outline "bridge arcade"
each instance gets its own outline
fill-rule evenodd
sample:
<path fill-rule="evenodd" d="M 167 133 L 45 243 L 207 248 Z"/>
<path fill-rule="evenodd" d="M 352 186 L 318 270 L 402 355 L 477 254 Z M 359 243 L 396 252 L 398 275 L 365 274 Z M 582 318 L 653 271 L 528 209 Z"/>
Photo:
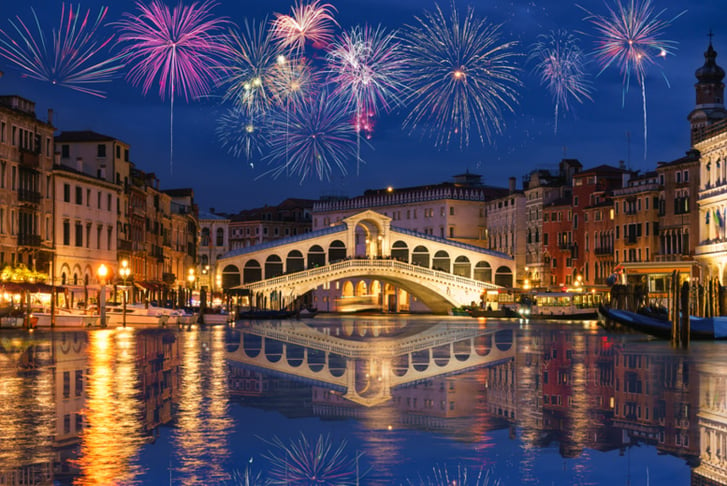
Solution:
<path fill-rule="evenodd" d="M 226 289 L 240 287 L 264 294 L 281 291 L 289 303 L 292 296 L 299 296 L 310 290 L 342 278 L 358 280 L 362 278 L 379 279 L 395 284 L 409 293 L 421 298 L 423 294 L 439 294 L 440 298 L 422 298 L 432 311 L 439 312 L 454 305 L 462 305 L 477 301 L 485 288 L 511 287 L 515 281 L 514 260 L 507 255 L 452 240 L 394 227 L 391 218 L 368 209 L 345 219 L 340 223 L 321 230 L 232 251 L 218 261 L 217 271 Z"/>

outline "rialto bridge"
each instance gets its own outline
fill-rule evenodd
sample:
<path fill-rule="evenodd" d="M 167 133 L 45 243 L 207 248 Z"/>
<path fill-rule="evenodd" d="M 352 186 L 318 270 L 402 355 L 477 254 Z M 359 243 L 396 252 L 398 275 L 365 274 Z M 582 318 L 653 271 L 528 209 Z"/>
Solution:
<path fill-rule="evenodd" d="M 228 362 L 280 374 L 333 389 L 349 400 L 367 406 L 377 405 L 391 399 L 391 389 L 409 384 L 482 367 L 492 366 L 515 358 L 516 347 L 513 329 L 492 330 L 471 325 L 456 326 L 449 322 L 437 324 L 415 334 L 402 333 L 397 335 L 396 329 L 386 329 L 387 324 L 374 320 L 346 319 L 342 325 L 344 335 L 335 336 L 323 329 L 315 329 L 296 321 L 256 322 L 229 330 L 226 339 L 226 358 Z M 325 327 L 325 323 L 316 321 L 316 327 Z"/>
<path fill-rule="evenodd" d="M 391 226 L 391 218 L 369 210 L 344 219 L 341 223 L 321 230 L 231 251 L 217 261 L 216 271 L 225 288 L 247 289 L 255 297 L 257 302 L 277 302 L 283 307 L 307 292 L 341 279 L 364 279 L 379 280 L 402 289 L 420 299 L 432 312 L 445 314 L 453 307 L 479 302 L 481 294 L 486 290 L 512 286 L 516 278 L 514 261 L 510 256 L 471 245 Z"/>

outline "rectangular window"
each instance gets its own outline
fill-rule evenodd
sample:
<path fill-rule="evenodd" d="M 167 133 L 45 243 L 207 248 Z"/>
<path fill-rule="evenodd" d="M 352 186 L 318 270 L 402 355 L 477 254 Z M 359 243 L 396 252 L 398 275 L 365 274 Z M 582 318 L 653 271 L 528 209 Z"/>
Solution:
<path fill-rule="evenodd" d="M 76 185 L 75 192 L 75 203 L 78 205 L 82 205 L 83 195 L 83 191 L 81 187 L 77 186 Z"/>
<path fill-rule="evenodd" d="M 106 157 L 106 145 L 104 144 L 98 144 L 97 147 L 97 157 Z"/>
<path fill-rule="evenodd" d="M 110 250 L 112 249 L 112 239 L 113 227 L 109 226 L 107 230 L 107 249 Z"/>
<path fill-rule="evenodd" d="M 112 210 L 112 198 L 110 193 L 108 194 L 107 195 L 107 210 L 110 211 Z"/>
<path fill-rule="evenodd" d="M 66 159 L 70 157 L 70 146 L 67 144 L 63 144 L 61 147 L 61 158 Z"/>
<path fill-rule="evenodd" d="M 71 389 L 70 381 L 70 371 L 64 371 L 63 374 L 63 398 L 69 398 L 70 396 L 70 387 Z"/>
<path fill-rule="evenodd" d="M 75 246 L 78 247 L 82 247 L 83 245 L 83 225 L 79 222 L 78 221 L 75 225 Z"/>
<path fill-rule="evenodd" d="M 70 185 L 68 184 L 64 184 L 64 197 L 63 201 L 66 202 L 70 203 L 71 198 L 70 193 Z"/>
<path fill-rule="evenodd" d="M 63 244 L 67 246 L 70 246 L 70 224 L 69 220 L 64 220 L 63 225 Z"/>
<path fill-rule="evenodd" d="M 83 371 L 81 370 L 76 370 L 75 375 L 75 396 L 79 397 L 82 395 L 83 391 L 84 384 L 83 377 Z"/>

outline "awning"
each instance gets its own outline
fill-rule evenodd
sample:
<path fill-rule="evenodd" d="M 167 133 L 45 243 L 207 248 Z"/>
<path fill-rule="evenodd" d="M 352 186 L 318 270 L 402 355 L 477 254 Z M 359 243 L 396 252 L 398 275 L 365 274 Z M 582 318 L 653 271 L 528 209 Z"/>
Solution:
<path fill-rule="evenodd" d="M 15 293 L 20 292 L 43 293 L 51 293 L 53 287 L 49 285 L 42 283 L 18 282 L 2 282 L 0 285 L 0 290 L 4 290 L 6 292 L 10 292 Z M 62 289 L 62 287 L 55 286 L 56 289 Z"/>

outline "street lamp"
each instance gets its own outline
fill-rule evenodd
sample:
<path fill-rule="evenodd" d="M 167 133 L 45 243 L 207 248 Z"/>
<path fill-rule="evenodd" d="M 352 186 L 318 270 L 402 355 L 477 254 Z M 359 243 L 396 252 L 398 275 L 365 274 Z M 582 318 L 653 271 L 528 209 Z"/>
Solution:
<path fill-rule="evenodd" d="M 192 296 L 194 287 L 195 277 L 195 273 L 194 268 L 190 268 L 189 270 L 188 277 L 187 277 L 190 284 L 189 306 L 192 307 L 193 303 L 192 300 Z"/>
<path fill-rule="evenodd" d="M 106 327 L 106 326 L 105 291 L 106 276 L 108 275 L 108 270 L 105 264 L 101 264 L 98 269 L 97 272 L 100 284 L 99 306 L 100 318 L 100 327 Z"/>
<path fill-rule="evenodd" d="M 119 271 L 120 276 L 123 278 L 124 291 L 123 292 L 123 298 L 122 317 L 123 327 L 126 327 L 127 299 L 128 300 L 127 278 L 128 278 L 130 274 L 130 270 L 128 266 L 128 261 L 124 259 L 121 263 L 121 267 Z"/>

